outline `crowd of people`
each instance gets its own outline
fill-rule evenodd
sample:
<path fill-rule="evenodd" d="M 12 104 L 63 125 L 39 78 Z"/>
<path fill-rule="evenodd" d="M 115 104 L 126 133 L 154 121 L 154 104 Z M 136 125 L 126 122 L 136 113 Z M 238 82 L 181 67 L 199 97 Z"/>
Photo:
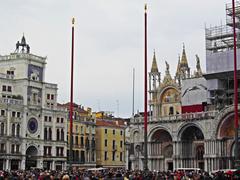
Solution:
<path fill-rule="evenodd" d="M 4 171 L 0 171 L 0 180 L 212 180 L 210 179 L 223 180 L 227 179 L 231 180 L 236 179 L 240 179 L 240 170 L 223 172 L 224 171 L 217 171 L 213 173 L 204 172 L 198 171 L 200 172 L 169 171 L 165 172 L 155 171 L 148 171 L 146 172 L 138 170 L 132 171 L 126 171 L 122 169 L 115 170 L 111 169 L 106 169 L 99 171 L 80 170 L 68 171 L 51 171 L 36 169 L 32 170 L 28 170 Z"/>

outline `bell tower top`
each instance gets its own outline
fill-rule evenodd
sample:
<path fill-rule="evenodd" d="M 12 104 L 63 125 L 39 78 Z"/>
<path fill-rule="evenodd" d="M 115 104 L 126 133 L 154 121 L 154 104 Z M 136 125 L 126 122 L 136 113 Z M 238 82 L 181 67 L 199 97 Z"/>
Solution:
<path fill-rule="evenodd" d="M 16 46 L 15 53 L 28 53 L 29 55 L 30 51 L 30 47 L 26 42 L 26 40 L 24 34 L 23 35 L 21 41 L 22 42 L 17 41 Z M 21 47 L 21 50 L 18 48 Z"/>

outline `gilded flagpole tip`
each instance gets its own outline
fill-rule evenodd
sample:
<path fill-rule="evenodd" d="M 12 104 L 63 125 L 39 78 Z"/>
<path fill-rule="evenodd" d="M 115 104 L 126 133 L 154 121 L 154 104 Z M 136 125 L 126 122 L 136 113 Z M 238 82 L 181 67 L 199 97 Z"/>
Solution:
<path fill-rule="evenodd" d="M 75 23 L 75 18 L 73 16 L 72 21 L 72 25 L 76 24 Z"/>
<path fill-rule="evenodd" d="M 147 11 L 147 4 L 145 4 L 144 9 L 146 13 Z"/>

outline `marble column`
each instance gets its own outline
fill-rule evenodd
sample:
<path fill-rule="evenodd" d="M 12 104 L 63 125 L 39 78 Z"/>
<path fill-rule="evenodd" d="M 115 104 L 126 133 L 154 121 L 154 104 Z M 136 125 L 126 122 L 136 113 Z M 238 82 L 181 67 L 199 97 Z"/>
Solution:
<path fill-rule="evenodd" d="M 55 166 L 55 161 L 52 161 L 52 166 L 51 170 L 55 170 L 56 169 Z"/>
<path fill-rule="evenodd" d="M 5 170 L 10 170 L 9 159 L 6 159 L 6 163 Z"/>
<path fill-rule="evenodd" d="M 21 167 L 19 167 L 23 170 L 25 170 L 26 158 L 24 156 L 21 161 Z"/>

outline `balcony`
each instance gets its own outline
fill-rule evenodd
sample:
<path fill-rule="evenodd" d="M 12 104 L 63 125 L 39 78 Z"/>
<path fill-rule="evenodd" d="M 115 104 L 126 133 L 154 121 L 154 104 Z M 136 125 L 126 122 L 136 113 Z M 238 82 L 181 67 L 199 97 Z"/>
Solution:
<path fill-rule="evenodd" d="M 6 150 L 0 150 L 0 154 L 6 154 Z"/>
<path fill-rule="evenodd" d="M 158 103 L 158 101 L 156 100 L 150 100 L 148 101 L 149 105 L 153 105 Z"/>
<path fill-rule="evenodd" d="M 88 144 L 87 142 L 85 146 L 86 150 L 89 150 L 90 148 L 89 142 Z"/>
<path fill-rule="evenodd" d="M 7 79 L 14 79 L 15 77 L 15 75 L 9 74 L 0 73 L 0 78 Z"/>
<path fill-rule="evenodd" d="M 0 121 L 4 121 L 8 118 L 6 116 L 2 115 L 0 115 Z"/>
<path fill-rule="evenodd" d="M 156 117 L 149 116 L 150 121 L 147 123 L 162 123 L 174 121 L 184 121 L 199 120 L 214 119 L 215 117 L 219 112 L 214 110 L 215 111 L 199 112 L 193 113 L 189 113 L 174 115 L 170 116 Z M 135 118 L 133 124 L 143 124 L 143 117 L 137 117 L 139 118 Z"/>
<path fill-rule="evenodd" d="M 31 54 L 25 53 L 11 53 L 10 55 L 0 56 L 0 61 L 5 61 L 19 59 L 30 59 L 35 61 L 39 61 L 45 63 L 47 57 L 42 57 Z"/>
<path fill-rule="evenodd" d="M 52 154 L 45 154 L 42 156 L 47 157 L 52 157 Z"/>
<path fill-rule="evenodd" d="M 19 117 L 11 117 L 11 122 L 21 122 L 21 118 Z"/>
<path fill-rule="evenodd" d="M 97 148 L 96 147 L 95 141 L 94 144 L 92 141 L 91 148 L 93 149 Z"/>
<path fill-rule="evenodd" d="M 17 155 L 21 155 L 21 152 L 19 151 L 11 151 L 11 154 Z"/>
<path fill-rule="evenodd" d="M 14 105 L 23 105 L 23 100 L 15 99 L 4 98 L 0 98 L 0 102 L 1 104 Z"/>
<path fill-rule="evenodd" d="M 62 153 L 58 154 L 57 152 L 56 156 L 59 157 L 64 157 L 64 154 Z"/>

